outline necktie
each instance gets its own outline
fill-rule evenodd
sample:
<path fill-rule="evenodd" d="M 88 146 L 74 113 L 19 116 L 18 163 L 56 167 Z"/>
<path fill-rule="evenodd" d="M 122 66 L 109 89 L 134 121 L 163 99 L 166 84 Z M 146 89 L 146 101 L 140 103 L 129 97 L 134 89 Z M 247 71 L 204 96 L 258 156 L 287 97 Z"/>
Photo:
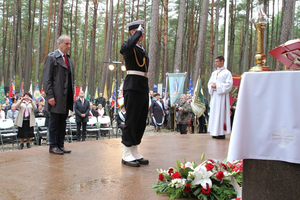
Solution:
<path fill-rule="evenodd" d="M 68 69 L 69 69 L 68 60 L 66 55 L 64 53 L 64 57 L 63 55 L 65 62 L 65 63 Z"/>
<path fill-rule="evenodd" d="M 82 103 L 82 107 L 84 102 L 84 101 L 85 100 L 81 99 Z"/>

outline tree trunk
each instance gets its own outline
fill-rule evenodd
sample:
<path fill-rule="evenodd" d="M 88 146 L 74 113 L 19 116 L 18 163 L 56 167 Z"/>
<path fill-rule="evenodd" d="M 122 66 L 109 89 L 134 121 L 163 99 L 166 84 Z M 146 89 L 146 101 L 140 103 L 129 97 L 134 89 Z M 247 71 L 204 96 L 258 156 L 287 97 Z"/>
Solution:
<path fill-rule="evenodd" d="M 184 27 L 185 9 L 186 0 L 180 0 L 180 7 L 179 14 L 177 34 L 175 54 L 174 67 L 174 72 L 181 69 L 182 50 L 183 45 Z"/>
<path fill-rule="evenodd" d="M 17 24 L 19 36 L 18 40 L 19 42 L 19 46 L 18 44 L 19 48 L 19 76 L 20 84 L 22 79 L 23 81 L 22 62 L 22 36 L 21 21 L 22 17 L 21 19 L 21 0 L 18 0 L 18 19 Z"/>
<path fill-rule="evenodd" d="M 148 68 L 149 76 L 149 87 L 151 91 L 153 88 L 154 83 L 155 79 L 156 64 L 157 46 L 157 38 L 158 30 L 159 4 L 159 0 L 153 0 L 151 18 L 151 28 L 149 46 L 149 64 Z"/>
<path fill-rule="evenodd" d="M 24 88 L 29 88 L 30 81 L 31 63 L 31 54 L 32 52 L 30 35 L 31 31 L 31 0 L 28 0 L 28 22 L 27 31 L 26 42 L 26 46 L 27 46 L 25 54 L 26 56 L 25 74 L 24 81 Z M 21 86 L 21 81 L 20 83 L 20 88 Z"/>
<path fill-rule="evenodd" d="M 140 4 L 139 6 L 139 0 L 137 0 L 137 7 L 136 11 L 137 9 L 136 14 L 136 20 L 140 19 L 139 18 L 139 8 Z"/>
<path fill-rule="evenodd" d="M 95 90 L 94 76 L 95 60 L 95 52 L 96 34 L 97 17 L 98 5 L 98 0 L 93 0 L 94 6 L 94 11 L 92 28 L 91 39 L 91 52 L 90 56 L 89 73 L 89 78 L 88 76 L 89 84 L 89 90 L 90 94 L 94 94 Z"/>
<path fill-rule="evenodd" d="M 211 14 L 210 12 L 211 17 L 210 24 L 210 62 L 209 69 L 212 69 L 214 64 L 214 56 L 213 58 L 214 46 L 217 46 L 212 42 L 214 42 L 213 37 L 214 29 L 213 31 L 214 27 L 213 24 L 214 26 L 214 0 L 212 0 L 211 7 Z M 216 30 L 215 31 L 216 33 Z"/>
<path fill-rule="evenodd" d="M 248 56 L 248 52 L 249 44 L 248 46 L 249 36 L 249 19 L 250 5 L 250 1 L 247 1 L 246 8 L 246 15 L 245 28 L 245 32 L 242 44 L 241 53 L 241 57 L 239 67 L 240 65 L 240 74 L 244 73 L 244 72 L 248 71 L 248 62 L 247 58 Z"/>
<path fill-rule="evenodd" d="M 111 46 L 112 42 L 113 20 L 113 0 L 110 0 L 109 11 L 109 16 L 107 16 L 108 20 L 106 38 L 105 47 L 104 62 L 109 62 L 111 57 Z M 102 74 L 101 83 L 100 87 L 101 87 L 100 91 L 104 91 L 105 84 L 107 81 L 107 88 L 110 88 L 109 80 L 108 65 L 107 63 L 104 63 L 102 70 Z"/>
<path fill-rule="evenodd" d="M 15 0 L 14 3 L 14 8 L 13 19 L 12 36 L 12 47 L 11 51 L 10 70 L 10 74 L 8 83 L 10 84 L 13 79 L 14 75 L 15 75 L 16 71 L 14 70 L 16 65 L 15 59 L 16 55 L 16 40 L 17 36 L 16 31 L 16 23 L 17 6 L 19 0 Z M 21 82 L 22 78 L 21 80 L 19 76 L 19 79 Z"/>
<path fill-rule="evenodd" d="M 70 21 L 70 33 L 68 34 L 70 37 L 71 43 L 73 40 L 73 10 L 74 0 L 72 0 L 71 6 Z M 71 48 L 69 52 L 69 55 L 72 57 L 73 48 Z M 72 60 L 74 61 L 74 59 Z M 74 64 L 74 62 L 72 63 Z"/>
<path fill-rule="evenodd" d="M 236 5 L 234 4 L 234 0 L 231 0 L 231 4 L 230 17 L 231 26 L 230 27 L 231 31 L 230 32 L 230 36 L 229 53 L 228 63 L 227 67 L 229 71 L 233 72 L 233 68 L 234 52 L 235 35 L 235 18 L 236 13 L 235 11 Z"/>
<path fill-rule="evenodd" d="M 290 0 L 282 0 L 283 5 L 282 8 L 282 18 L 281 23 L 280 36 L 279 43 L 280 45 L 284 43 L 289 40 L 289 36 L 291 35 L 291 32 L 293 24 L 292 24 L 294 16 L 294 12 L 293 8 L 295 8 L 293 4 L 293 3 L 290 2 Z M 284 65 L 281 63 L 279 63 L 278 69 L 281 70 L 283 70 L 284 69 Z"/>
<path fill-rule="evenodd" d="M 40 0 L 39 11 L 39 20 L 38 37 L 37 48 L 36 63 L 35 80 L 36 83 L 39 79 L 39 73 L 41 58 L 41 54 L 40 56 L 41 50 L 41 45 L 42 37 L 41 33 L 42 27 L 42 14 L 43 4 L 43 0 Z"/>
<path fill-rule="evenodd" d="M 82 66 L 82 69 L 81 86 L 83 90 L 85 90 L 86 82 L 86 68 L 85 70 L 86 62 L 86 51 L 87 41 L 88 19 L 88 12 L 89 0 L 86 0 L 86 4 L 85 17 L 84 36 L 83 49 Z"/>
<path fill-rule="evenodd" d="M 10 45 L 11 37 L 11 33 L 9 33 L 9 45 L 8 56 L 8 60 L 7 64 L 5 64 L 5 60 L 6 44 L 8 30 L 8 26 L 9 12 L 9 4 L 7 4 L 6 7 L 6 11 L 7 15 L 6 16 L 6 20 L 5 27 L 3 26 L 4 33 L 3 40 L 3 72 L 2 76 L 4 77 L 1 77 L 4 82 L 4 85 L 9 85 L 9 81 L 10 63 L 10 56 L 9 56 L 11 44 Z M 5 73 L 4 69 L 7 65 L 6 70 L 7 68 L 6 73 Z M 4 19 L 4 14 L 5 12 L 3 10 L 3 17 Z M 3 4 L 4 6 L 4 1 Z M 4 20 L 3 23 L 4 25 Z"/>
<path fill-rule="evenodd" d="M 56 35 L 55 41 L 62 35 L 62 30 L 63 14 L 63 10 L 64 0 L 59 0 L 58 12 L 57 19 Z M 55 42 L 56 47 L 55 49 L 57 49 L 57 42 Z"/>
<path fill-rule="evenodd" d="M 164 11 L 164 25 L 163 48 L 163 62 L 162 79 L 163 87 L 167 87 L 165 83 L 166 83 L 166 75 L 165 75 L 168 71 L 168 0 L 164 0 L 164 7 L 163 5 Z"/>
<path fill-rule="evenodd" d="M 78 85 L 78 81 L 79 77 L 78 78 L 79 72 L 79 67 L 77 65 L 78 58 L 77 57 L 77 29 L 78 12 L 78 0 L 76 0 L 75 13 L 75 20 L 74 25 L 75 23 L 74 38 L 74 54 L 73 61 L 74 61 L 73 63 L 76 69 L 75 72 L 76 70 L 75 77 L 75 85 Z"/>
<path fill-rule="evenodd" d="M 54 0 L 54 6 L 53 21 L 53 28 L 52 43 L 52 52 L 54 51 L 57 46 L 56 41 L 57 37 L 56 39 L 56 23 L 57 17 L 56 19 L 57 15 L 57 8 L 56 1 L 58 0 Z"/>
<path fill-rule="evenodd" d="M 217 0 L 216 3 L 216 14 L 215 27 L 214 42 L 214 46 L 213 61 L 214 61 L 214 60 L 218 55 L 218 45 L 219 37 L 218 39 L 219 25 L 219 16 L 220 10 L 219 10 L 220 5 L 218 4 L 220 4 L 219 0 Z M 210 69 L 209 74 L 211 74 L 213 70 L 214 66 L 214 62 L 213 63 Z"/>
<path fill-rule="evenodd" d="M 208 13 L 209 0 L 203 0 L 202 2 L 201 15 L 200 17 L 201 21 L 200 21 L 198 37 L 197 49 L 194 74 L 194 79 L 193 77 L 194 82 L 196 81 L 199 75 L 199 70 L 201 70 L 201 74 L 205 74 L 204 60 L 205 48 L 205 43 L 206 33 L 207 29 Z"/>

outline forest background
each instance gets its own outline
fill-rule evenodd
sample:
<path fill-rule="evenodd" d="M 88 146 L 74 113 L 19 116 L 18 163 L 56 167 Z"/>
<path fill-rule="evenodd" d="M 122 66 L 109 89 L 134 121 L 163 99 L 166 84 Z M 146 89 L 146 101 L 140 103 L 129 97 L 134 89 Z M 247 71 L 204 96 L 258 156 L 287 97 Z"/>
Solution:
<path fill-rule="evenodd" d="M 109 91 L 114 77 L 118 73 L 118 83 L 126 74 L 120 70 L 110 72 L 107 62 L 116 61 L 124 62 L 119 52 L 121 44 L 129 38 L 128 31 L 125 27 L 127 23 L 137 20 L 146 20 L 146 37 L 142 44 L 150 55 L 149 74 L 149 85 L 152 90 L 154 84 L 162 83 L 165 88 L 166 72 L 187 72 L 186 88 L 191 75 L 194 86 L 200 74 L 203 87 L 206 88 L 209 77 L 214 68 L 214 58 L 219 55 L 224 55 L 225 32 L 225 14 L 226 0 L 1 0 L 0 5 L 0 24 L 2 36 L 0 62 L 0 78 L 8 88 L 13 80 L 15 82 L 16 94 L 24 81 L 25 92 L 29 90 L 30 82 L 33 86 L 42 82 L 45 57 L 57 47 L 56 40 L 60 34 L 66 34 L 71 37 L 72 45 L 69 53 L 74 62 L 76 85 L 84 88 L 88 86 L 90 94 L 94 94 L 97 87 L 102 93 L 106 83 Z M 256 49 L 256 32 L 251 21 L 258 5 L 264 5 L 264 10 L 270 19 L 265 30 L 265 39 L 264 44 L 267 61 L 266 65 L 275 70 L 283 70 L 283 65 L 278 62 L 267 52 L 288 40 L 300 37 L 300 2 L 293 0 L 229 0 L 229 33 L 227 65 L 232 74 L 241 75 L 255 65 L 254 60 Z M 207 90 L 203 90 L 206 95 Z"/>

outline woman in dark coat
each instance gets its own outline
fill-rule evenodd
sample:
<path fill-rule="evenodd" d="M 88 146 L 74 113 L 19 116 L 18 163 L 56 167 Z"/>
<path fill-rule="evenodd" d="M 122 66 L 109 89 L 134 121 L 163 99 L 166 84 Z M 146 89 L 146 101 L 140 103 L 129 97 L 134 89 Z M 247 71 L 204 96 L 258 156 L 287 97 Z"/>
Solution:
<path fill-rule="evenodd" d="M 160 126 L 161 128 L 164 122 L 165 111 L 164 104 L 160 99 L 160 94 L 158 93 L 155 95 L 156 99 L 152 101 L 152 103 L 150 109 L 152 120 L 152 124 L 154 125 L 155 131 L 160 131 Z"/>

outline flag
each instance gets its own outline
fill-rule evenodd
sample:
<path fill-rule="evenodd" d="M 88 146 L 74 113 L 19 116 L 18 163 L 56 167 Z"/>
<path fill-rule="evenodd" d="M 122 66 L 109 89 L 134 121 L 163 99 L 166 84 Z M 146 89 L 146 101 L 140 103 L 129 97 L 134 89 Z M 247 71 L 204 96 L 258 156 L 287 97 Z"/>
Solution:
<path fill-rule="evenodd" d="M 122 82 L 118 91 L 118 98 L 117 102 L 118 104 L 117 103 L 118 108 L 122 107 L 124 104 L 123 89 L 123 82 Z"/>
<path fill-rule="evenodd" d="M 98 97 L 98 88 L 96 88 L 94 100 L 95 99 Z"/>
<path fill-rule="evenodd" d="M 31 91 L 33 91 L 32 88 L 32 81 L 30 84 L 29 91 L 29 92 L 32 96 L 33 92 Z"/>
<path fill-rule="evenodd" d="M 195 90 L 194 95 L 192 99 L 191 106 L 192 110 L 195 114 L 196 115 L 200 117 L 201 116 L 202 116 L 205 111 L 206 107 L 205 106 L 204 96 L 203 94 L 201 80 L 200 76 L 199 75 L 197 82 L 195 86 Z"/>
<path fill-rule="evenodd" d="M 41 94 L 38 86 L 38 83 L 35 88 L 35 90 L 33 96 L 36 102 L 37 101 L 41 98 Z"/>
<path fill-rule="evenodd" d="M 81 92 L 81 87 L 77 86 L 75 88 L 74 100 L 75 102 L 78 97 L 80 90 Z"/>
<path fill-rule="evenodd" d="M 107 84 L 105 82 L 105 85 L 103 97 L 107 100 L 108 100 L 108 95 L 107 88 Z"/>
<path fill-rule="evenodd" d="M 24 85 L 22 81 L 22 84 L 20 88 L 20 94 L 24 94 Z"/>
<path fill-rule="evenodd" d="M 111 107 L 113 107 L 115 103 L 116 99 L 116 85 L 114 80 L 112 84 L 111 97 Z"/>
<path fill-rule="evenodd" d="M 9 97 L 14 97 L 15 95 L 15 84 L 14 80 L 11 84 L 11 86 L 9 92 Z"/>
<path fill-rule="evenodd" d="M 90 100 L 89 95 L 88 86 L 86 86 L 85 95 L 85 99 Z"/>
<path fill-rule="evenodd" d="M 188 94 L 192 96 L 193 96 L 193 87 L 192 80 L 192 76 L 190 76 L 189 87 Z"/>
<path fill-rule="evenodd" d="M 5 104 L 6 99 L 5 98 L 5 92 L 4 85 L 3 81 L 2 81 L 0 89 L 0 102 L 1 104 Z"/>
<path fill-rule="evenodd" d="M 43 91 L 43 84 L 40 92 L 42 95 Z"/>

